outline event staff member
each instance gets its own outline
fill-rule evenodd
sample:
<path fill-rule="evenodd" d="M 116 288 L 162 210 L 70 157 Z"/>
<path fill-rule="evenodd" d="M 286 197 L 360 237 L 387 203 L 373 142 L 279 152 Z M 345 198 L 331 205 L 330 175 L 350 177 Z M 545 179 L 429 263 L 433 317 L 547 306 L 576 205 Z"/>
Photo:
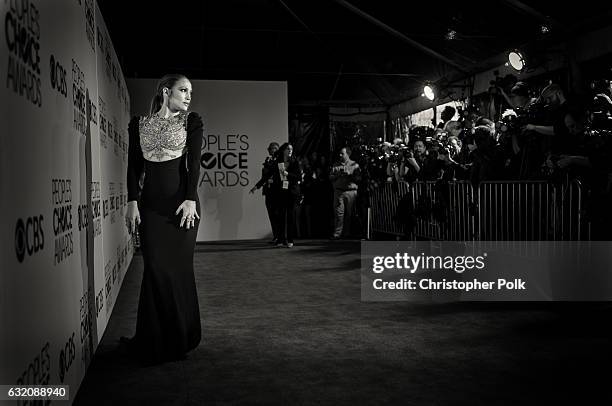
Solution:
<path fill-rule="evenodd" d="M 284 143 L 277 152 L 276 167 L 273 173 L 272 191 L 274 199 L 278 199 L 278 209 L 276 214 L 278 238 L 277 247 L 293 247 L 294 243 L 293 239 L 295 235 L 295 206 L 300 195 L 300 184 L 302 177 L 302 172 L 298 161 L 293 155 L 293 146 L 288 143 Z"/>
<path fill-rule="evenodd" d="M 360 172 L 359 165 L 350 159 L 350 155 L 351 151 L 349 147 L 344 147 L 340 150 L 339 157 L 339 161 L 332 168 L 330 175 L 334 188 L 334 212 L 335 216 L 334 231 L 331 239 L 339 239 L 343 234 L 346 235 L 350 232 L 350 221 L 356 199 L 357 198 L 358 184 L 360 180 Z"/>
<path fill-rule="evenodd" d="M 275 202 L 274 195 L 272 191 L 272 185 L 273 181 L 272 177 L 276 166 L 275 156 L 279 148 L 279 144 L 276 142 L 271 142 L 268 148 L 269 155 L 264 161 L 262 169 L 262 175 L 260 179 L 253 188 L 250 189 L 249 193 L 253 194 L 258 189 L 263 187 L 262 194 L 264 195 L 265 203 L 273 235 L 272 243 L 279 243 L 279 234 L 276 228 L 276 214 L 278 203 Z"/>

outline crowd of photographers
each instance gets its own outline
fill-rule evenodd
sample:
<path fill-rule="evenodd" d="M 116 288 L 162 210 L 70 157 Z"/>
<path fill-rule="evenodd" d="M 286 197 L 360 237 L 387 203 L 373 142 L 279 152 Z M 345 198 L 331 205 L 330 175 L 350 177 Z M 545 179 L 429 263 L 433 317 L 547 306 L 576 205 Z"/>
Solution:
<path fill-rule="evenodd" d="M 349 235 L 365 236 L 366 215 L 371 192 L 382 183 L 400 181 L 410 182 L 421 181 L 447 182 L 468 181 L 475 185 L 483 181 L 524 180 L 546 180 L 552 182 L 564 182 L 578 178 L 588 190 L 589 198 L 587 204 L 592 223 L 598 223 L 604 230 L 612 229 L 612 217 L 609 208 L 612 203 L 612 86 L 610 81 L 593 81 L 592 94 L 583 104 L 569 99 L 558 84 L 550 84 L 537 93 L 523 82 L 516 82 L 508 89 L 496 88 L 504 106 L 499 120 L 495 122 L 468 109 L 458 111 L 448 105 L 441 114 L 441 122 L 435 127 L 413 127 L 405 138 L 374 145 L 356 145 L 342 147 L 330 161 L 315 153 L 308 157 L 285 156 L 287 166 L 295 159 L 296 179 L 295 216 L 285 219 L 287 232 L 275 230 L 277 190 L 283 192 L 282 171 L 275 184 L 272 174 L 278 172 L 279 158 L 273 149 L 264 166 L 262 179 L 251 191 L 263 186 L 276 241 L 286 240 L 288 233 L 298 237 L 327 235 L 334 239 Z M 359 219 L 357 226 L 351 224 L 351 218 Z M 595 231 L 595 237 L 609 233 Z"/>
<path fill-rule="evenodd" d="M 537 97 L 531 97 L 531 91 L 525 83 L 517 81 L 508 94 L 501 89 L 507 107 L 498 122 L 494 122 L 469 111 L 459 110 L 459 120 L 451 120 L 456 114 L 455 108 L 447 106 L 441 115 L 442 121 L 436 128 L 420 127 L 412 128 L 405 143 L 401 138 L 375 146 L 359 146 L 359 162 L 363 168 L 367 166 L 377 180 L 427 181 L 448 180 L 467 180 L 476 184 L 484 180 L 556 180 L 567 175 L 579 178 L 588 184 L 607 182 L 611 171 L 612 145 L 607 136 L 612 132 L 612 107 L 610 81 L 599 81 L 595 85 L 595 93 L 592 102 L 582 105 L 566 98 L 564 91 L 556 84 L 547 85 Z"/>
<path fill-rule="evenodd" d="M 592 220 L 605 228 L 612 227 L 609 208 L 612 203 L 612 119 L 611 82 L 606 80 L 592 82 L 592 94 L 583 103 L 569 99 L 558 84 L 549 84 L 536 94 L 525 82 L 517 82 L 507 91 L 500 88 L 496 89 L 504 107 L 500 119 L 496 122 L 470 111 L 447 106 L 441 114 L 442 121 L 435 127 L 413 127 L 405 140 L 401 139 L 372 146 L 360 145 L 357 160 L 370 183 L 364 190 L 374 187 L 385 181 L 468 181 L 475 185 L 483 181 L 524 180 L 543 180 L 551 182 L 566 182 L 573 179 L 579 179 L 588 192 L 588 212 Z"/>

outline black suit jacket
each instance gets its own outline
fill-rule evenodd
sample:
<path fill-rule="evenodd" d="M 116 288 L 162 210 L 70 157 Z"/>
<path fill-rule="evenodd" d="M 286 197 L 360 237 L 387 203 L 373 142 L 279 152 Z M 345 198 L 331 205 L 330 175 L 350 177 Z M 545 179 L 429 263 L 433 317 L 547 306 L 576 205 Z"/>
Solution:
<path fill-rule="evenodd" d="M 300 195 L 300 186 L 302 178 L 302 171 L 299 162 L 295 159 L 291 159 L 285 169 L 288 173 L 287 178 L 289 185 L 288 191 L 292 194 L 296 196 Z M 283 183 L 280 176 L 280 172 L 278 168 L 278 163 L 283 161 L 281 160 L 275 162 L 273 173 L 273 182 L 272 189 L 277 193 L 283 190 L 282 187 Z"/>
<path fill-rule="evenodd" d="M 262 195 L 268 195 L 272 186 L 267 182 L 273 175 L 275 169 L 277 169 L 277 165 L 275 159 L 271 157 L 267 157 L 263 165 L 262 171 L 262 175 L 260 179 L 255 185 L 258 189 L 263 187 Z"/>

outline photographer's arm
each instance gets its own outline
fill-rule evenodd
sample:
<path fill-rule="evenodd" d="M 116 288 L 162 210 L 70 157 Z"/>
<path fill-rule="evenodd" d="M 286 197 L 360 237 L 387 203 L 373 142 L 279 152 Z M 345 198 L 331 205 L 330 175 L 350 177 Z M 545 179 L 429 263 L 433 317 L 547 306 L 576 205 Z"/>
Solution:
<path fill-rule="evenodd" d="M 515 155 L 518 154 L 521 150 L 521 148 L 518 141 L 518 137 L 516 133 L 512 134 L 512 149 Z"/>
<path fill-rule="evenodd" d="M 356 183 L 359 183 L 361 180 L 361 170 L 358 164 L 356 164 L 356 166 L 353 171 L 351 177 L 352 181 Z"/>
<path fill-rule="evenodd" d="M 562 155 L 557 162 L 557 164 L 560 168 L 564 168 L 572 165 L 582 167 L 591 168 L 592 165 L 588 157 L 582 156 L 572 156 Z"/>
<path fill-rule="evenodd" d="M 262 176 L 258 182 L 250 189 L 249 193 L 253 193 L 257 190 L 264 186 L 264 184 L 268 183 L 269 179 L 273 176 L 273 170 L 268 166 L 264 165 L 264 167 L 262 171 Z"/>
<path fill-rule="evenodd" d="M 407 161 L 413 168 L 416 172 L 417 173 L 419 173 L 421 169 L 415 158 L 411 157 L 407 159 Z"/>
<path fill-rule="evenodd" d="M 552 126 L 543 126 L 539 125 L 527 124 L 525 128 L 526 130 L 530 131 L 534 131 L 540 134 L 546 135 L 549 136 L 554 136 L 555 132 L 554 131 L 554 127 Z"/>
<path fill-rule="evenodd" d="M 400 163 L 399 170 L 396 175 L 396 178 L 398 181 L 403 180 L 407 173 L 407 168 L 404 160 Z"/>
<path fill-rule="evenodd" d="M 397 165 L 394 163 L 388 162 L 387 165 L 386 169 L 386 173 L 388 177 L 393 177 L 396 172 L 397 174 Z"/>
<path fill-rule="evenodd" d="M 595 95 L 595 102 L 597 103 L 604 108 L 609 112 L 612 112 L 612 99 L 607 95 L 603 93 L 602 93 Z"/>
<path fill-rule="evenodd" d="M 339 171 L 339 167 L 335 166 L 334 165 L 331 169 L 329 176 L 330 180 L 333 182 L 338 179 L 340 175 Z"/>
<path fill-rule="evenodd" d="M 449 155 L 448 154 L 447 161 L 450 165 L 459 166 L 461 165 L 456 161 Z"/>

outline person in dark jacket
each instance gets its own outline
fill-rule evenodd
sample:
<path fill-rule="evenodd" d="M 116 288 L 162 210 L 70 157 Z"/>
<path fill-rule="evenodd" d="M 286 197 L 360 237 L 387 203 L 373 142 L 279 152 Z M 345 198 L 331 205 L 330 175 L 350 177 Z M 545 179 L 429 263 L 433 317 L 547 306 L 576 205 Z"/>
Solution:
<path fill-rule="evenodd" d="M 469 156 L 470 164 L 469 180 L 475 185 L 479 184 L 481 181 L 498 179 L 500 171 L 499 166 L 501 162 L 497 155 L 494 136 L 491 130 L 488 126 L 483 125 L 475 128 L 474 133 L 467 136 L 465 142 L 470 152 Z"/>
<path fill-rule="evenodd" d="M 295 234 L 295 206 L 300 195 L 300 184 L 302 177 L 302 172 L 299 163 L 293 155 L 293 146 L 288 143 L 284 143 L 279 149 L 277 153 L 276 167 L 273 172 L 273 177 L 272 189 L 278 202 L 278 210 L 276 214 L 277 222 L 278 242 L 276 247 L 293 247 L 294 243 L 293 239 Z"/>
<path fill-rule="evenodd" d="M 262 175 L 260 179 L 253 188 L 250 189 L 249 193 L 253 194 L 258 189 L 263 188 L 262 193 L 265 199 L 265 204 L 270 222 L 273 235 L 272 243 L 278 243 L 279 240 L 278 235 L 279 235 L 276 229 L 276 212 L 278 204 L 275 202 L 274 195 L 272 191 L 273 173 L 276 168 L 276 163 L 275 156 L 279 148 L 279 144 L 275 142 L 271 142 L 268 148 L 269 155 L 263 163 L 262 171 Z"/>

